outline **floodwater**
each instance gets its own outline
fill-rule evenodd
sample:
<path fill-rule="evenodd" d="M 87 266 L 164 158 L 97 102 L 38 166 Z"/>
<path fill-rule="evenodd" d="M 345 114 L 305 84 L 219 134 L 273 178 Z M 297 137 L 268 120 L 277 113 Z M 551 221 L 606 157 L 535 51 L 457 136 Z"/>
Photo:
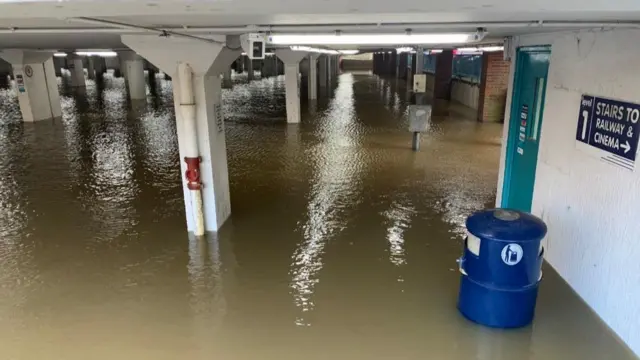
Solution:
<path fill-rule="evenodd" d="M 317 104 L 302 103 L 303 119 L 301 125 L 286 125 L 283 77 L 246 82 L 238 76 L 234 88 L 223 92 L 231 186 L 232 216 L 219 233 L 200 241 L 189 238 L 185 230 L 171 83 L 157 78 L 144 104 L 128 104 L 123 80 L 108 77 L 103 89 L 89 81 L 86 92 L 73 91 L 63 80 L 60 84 L 64 119 L 23 125 L 13 91 L 0 90 L 0 359 L 267 359 L 505 359 L 628 359 L 632 358 L 551 269 L 546 269 L 535 325 L 512 331 L 489 330 L 466 321 L 456 310 L 458 280 L 456 258 L 460 255 L 464 218 L 472 212 L 493 205 L 496 188 L 501 132 L 500 124 L 480 124 L 455 117 L 435 118 L 418 154 L 411 151 L 405 116 L 408 97 L 404 83 L 363 74 L 342 74 L 331 91 L 323 91 Z"/>

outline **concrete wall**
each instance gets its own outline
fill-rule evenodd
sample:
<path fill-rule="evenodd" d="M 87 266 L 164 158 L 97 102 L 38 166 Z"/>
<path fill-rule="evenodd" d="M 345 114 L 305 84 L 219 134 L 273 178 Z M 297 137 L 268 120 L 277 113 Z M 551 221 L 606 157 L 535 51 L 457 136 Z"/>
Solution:
<path fill-rule="evenodd" d="M 452 79 L 452 87 L 451 100 L 466 106 L 473 109 L 477 109 L 480 90 L 479 84 L 466 81 L 458 79 Z"/>
<path fill-rule="evenodd" d="M 373 70 L 373 61 L 371 60 L 344 59 L 343 59 L 341 61 L 341 65 L 342 69 L 346 71 L 351 70 Z"/>
<path fill-rule="evenodd" d="M 640 214 L 640 170 L 631 172 L 614 167 L 576 149 L 575 138 L 581 95 L 585 93 L 640 103 L 640 73 L 637 60 L 640 56 L 640 31 L 636 30 L 593 31 L 554 33 L 516 38 L 518 45 L 552 45 L 552 50 L 545 102 L 532 211 L 548 224 L 549 231 L 546 241 L 546 259 L 586 302 L 636 354 L 640 354 Z M 511 65 L 504 134 L 507 139 L 515 60 Z M 497 204 L 501 199 L 507 141 L 503 141 Z"/>

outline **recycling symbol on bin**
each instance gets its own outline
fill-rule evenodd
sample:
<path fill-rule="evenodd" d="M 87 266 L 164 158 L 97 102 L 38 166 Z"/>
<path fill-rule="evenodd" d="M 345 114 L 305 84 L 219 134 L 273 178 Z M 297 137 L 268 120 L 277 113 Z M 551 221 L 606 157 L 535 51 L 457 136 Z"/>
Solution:
<path fill-rule="evenodd" d="M 507 244 L 503 249 L 501 253 L 501 257 L 503 261 L 506 265 L 513 266 L 517 264 L 522 260 L 523 254 L 523 250 L 521 246 L 517 244 Z"/>

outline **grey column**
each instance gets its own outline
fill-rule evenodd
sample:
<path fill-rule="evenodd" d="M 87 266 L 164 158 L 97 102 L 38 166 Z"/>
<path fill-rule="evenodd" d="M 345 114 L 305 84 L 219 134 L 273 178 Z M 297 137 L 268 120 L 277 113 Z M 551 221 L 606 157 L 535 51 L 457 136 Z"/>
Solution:
<path fill-rule="evenodd" d="M 328 56 L 326 55 L 322 55 L 324 56 L 321 56 L 318 62 L 318 67 L 319 67 L 318 71 L 319 75 L 319 86 L 323 88 L 327 87 L 328 71 L 327 64 L 327 60 Z"/>

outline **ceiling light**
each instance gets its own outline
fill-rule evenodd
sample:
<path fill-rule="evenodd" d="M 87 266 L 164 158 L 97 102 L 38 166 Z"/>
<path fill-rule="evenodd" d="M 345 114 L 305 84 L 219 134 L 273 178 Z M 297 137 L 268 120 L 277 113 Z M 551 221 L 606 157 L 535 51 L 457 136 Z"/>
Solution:
<path fill-rule="evenodd" d="M 415 50 L 413 48 L 409 47 L 400 47 L 402 48 L 397 48 L 396 51 L 398 53 L 408 53 L 415 52 Z"/>
<path fill-rule="evenodd" d="M 57 52 L 52 56 L 57 57 L 66 57 L 67 55 L 66 53 L 62 52 Z"/>
<path fill-rule="evenodd" d="M 469 55 L 476 54 L 480 54 L 484 52 L 490 52 L 503 51 L 505 47 L 501 46 L 487 46 L 483 47 L 470 47 L 460 48 L 456 49 L 456 54 L 464 54 Z"/>
<path fill-rule="evenodd" d="M 339 52 L 340 53 L 344 55 L 354 55 L 359 53 L 359 50 L 338 50 Z"/>
<path fill-rule="evenodd" d="M 109 57 L 116 57 L 118 53 L 111 51 L 97 51 L 95 52 L 75 52 L 76 55 L 83 56 L 90 56 Z"/>
<path fill-rule="evenodd" d="M 458 33 L 450 33 L 448 34 L 338 34 L 274 34 L 269 37 L 269 42 L 273 44 L 282 45 L 374 45 L 379 44 L 383 45 L 422 44 L 460 44 L 468 42 L 481 40 L 485 33 L 478 34 Z"/>
<path fill-rule="evenodd" d="M 502 46 L 489 46 L 485 47 L 479 47 L 479 50 L 485 52 L 491 52 L 504 51 L 504 47 Z"/>
<path fill-rule="evenodd" d="M 323 49 L 319 48 L 315 48 L 307 46 L 291 46 L 290 49 L 294 51 L 303 51 L 317 53 L 327 54 L 336 55 L 340 54 L 337 50 Z"/>

